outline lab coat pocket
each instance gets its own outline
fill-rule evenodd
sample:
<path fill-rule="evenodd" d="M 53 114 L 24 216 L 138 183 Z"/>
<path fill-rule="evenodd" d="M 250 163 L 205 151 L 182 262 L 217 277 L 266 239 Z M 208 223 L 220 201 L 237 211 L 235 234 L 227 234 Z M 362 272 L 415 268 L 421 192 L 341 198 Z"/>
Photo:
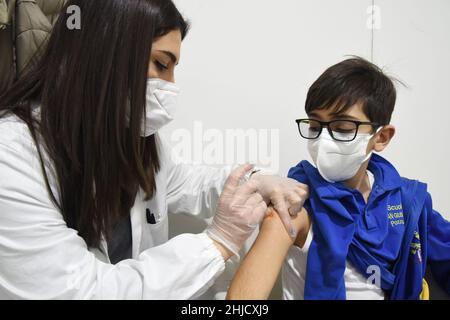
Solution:
<path fill-rule="evenodd" d="M 146 232 L 145 238 L 148 238 L 148 243 L 144 244 L 148 247 L 151 247 L 160 245 L 168 241 L 168 218 L 166 214 L 165 214 L 160 217 L 155 217 L 155 220 L 150 219 L 150 221 L 147 221 L 145 228 L 145 234 Z"/>

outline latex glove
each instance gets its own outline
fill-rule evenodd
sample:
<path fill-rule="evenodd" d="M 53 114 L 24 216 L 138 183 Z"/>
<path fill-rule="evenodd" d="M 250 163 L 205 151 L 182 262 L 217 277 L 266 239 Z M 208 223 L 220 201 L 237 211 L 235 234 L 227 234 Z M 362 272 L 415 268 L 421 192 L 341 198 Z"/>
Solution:
<path fill-rule="evenodd" d="M 242 179 L 249 171 L 253 169 L 253 165 L 245 165 L 238 168 L 231 173 L 226 182 L 222 193 L 219 199 L 217 211 L 211 223 L 206 232 L 210 238 L 218 242 L 228 249 L 229 251 L 237 256 L 240 249 L 256 228 L 263 219 L 267 209 L 267 205 L 262 196 L 257 192 L 258 188 L 257 180 L 252 180 L 242 183 Z"/>
<path fill-rule="evenodd" d="M 296 229 L 293 226 L 291 216 L 295 217 L 302 209 L 305 201 L 309 196 L 309 191 L 308 186 L 290 178 L 285 178 L 273 175 L 265 175 L 257 173 L 251 176 L 250 181 L 256 181 L 258 186 L 258 191 L 263 197 L 267 205 L 271 204 L 278 213 L 287 231 L 294 240 L 297 235 Z"/>

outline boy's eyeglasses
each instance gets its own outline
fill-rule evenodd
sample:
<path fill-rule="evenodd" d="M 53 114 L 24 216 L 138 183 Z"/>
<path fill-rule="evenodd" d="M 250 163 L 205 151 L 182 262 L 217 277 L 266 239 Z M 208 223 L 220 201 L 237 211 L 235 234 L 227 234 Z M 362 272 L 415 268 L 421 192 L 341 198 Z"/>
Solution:
<path fill-rule="evenodd" d="M 354 140 L 357 136 L 360 126 L 365 125 L 370 125 L 374 130 L 381 126 L 380 124 L 369 122 L 364 122 L 349 120 L 335 120 L 327 122 L 324 122 L 312 119 L 298 119 L 296 121 L 300 135 L 304 138 L 309 140 L 316 139 L 321 135 L 323 127 L 327 127 L 327 129 L 330 135 L 334 140 L 342 142 L 350 142 Z"/>

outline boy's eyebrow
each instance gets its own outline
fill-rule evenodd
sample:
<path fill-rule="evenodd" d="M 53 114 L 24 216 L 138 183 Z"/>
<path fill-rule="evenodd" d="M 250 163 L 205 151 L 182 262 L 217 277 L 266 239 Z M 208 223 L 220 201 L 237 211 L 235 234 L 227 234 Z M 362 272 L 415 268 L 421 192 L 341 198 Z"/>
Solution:
<path fill-rule="evenodd" d="M 352 120 L 359 121 L 361 120 L 356 117 L 343 113 L 335 112 L 337 113 L 331 113 L 330 115 L 333 119 L 334 120 Z M 314 118 L 320 120 L 321 118 L 318 114 L 313 111 L 308 114 L 309 119 L 310 118 Z"/>
<path fill-rule="evenodd" d="M 308 117 L 312 118 L 316 118 L 320 119 L 320 116 L 316 113 L 313 111 L 314 112 L 310 112 L 308 115 Z"/>
<path fill-rule="evenodd" d="M 347 114 L 341 113 L 332 113 L 331 116 L 335 119 L 349 119 L 358 121 L 361 120 L 353 116 Z"/>

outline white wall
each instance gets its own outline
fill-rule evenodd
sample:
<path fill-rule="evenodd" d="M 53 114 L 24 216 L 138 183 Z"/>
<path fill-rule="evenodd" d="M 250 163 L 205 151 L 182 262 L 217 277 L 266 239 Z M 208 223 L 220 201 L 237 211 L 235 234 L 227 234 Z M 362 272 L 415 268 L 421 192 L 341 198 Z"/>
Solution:
<path fill-rule="evenodd" d="M 177 80 L 183 91 L 177 118 L 166 131 L 166 135 L 174 139 L 173 144 L 179 146 L 183 142 L 172 133 L 185 134 L 178 129 L 184 128 L 191 132 L 191 139 L 204 147 L 219 133 L 225 135 L 226 129 L 250 129 L 257 133 L 261 130 L 276 140 L 277 145 L 259 135 L 258 143 L 271 146 L 272 161 L 282 174 L 302 159 L 308 158 L 304 142 L 299 137 L 293 120 L 304 115 L 303 106 L 308 87 L 326 68 L 350 55 L 358 55 L 371 59 L 371 30 L 368 26 L 371 0 L 271 0 L 177 0 L 177 5 L 192 24 L 192 30 L 183 45 L 182 60 L 177 73 Z M 402 175 L 427 182 L 433 195 L 435 208 L 450 220 L 450 200 L 447 183 L 450 175 L 447 122 L 450 118 L 450 108 L 447 94 L 450 88 L 450 44 L 448 40 L 450 28 L 450 0 L 375 0 L 377 8 L 374 35 L 374 62 L 409 85 L 408 90 L 399 86 L 399 96 L 393 122 L 398 127 L 398 134 L 384 155 L 395 164 Z M 197 132 L 216 129 L 202 136 L 194 133 L 194 121 L 197 121 Z M 209 162 L 206 156 L 195 159 L 193 150 L 190 159 Z"/>
<path fill-rule="evenodd" d="M 446 0 L 421 1 L 417 0 L 375 0 L 381 11 L 381 29 L 375 33 L 375 62 L 382 66 L 387 66 L 388 70 L 407 84 L 409 88 L 399 87 L 399 97 L 393 122 L 397 127 L 398 133 L 385 155 L 394 162 L 402 175 L 420 180 L 428 183 L 436 209 L 450 220 L 450 194 L 449 190 L 450 170 L 449 132 L 450 102 L 448 95 L 450 91 L 450 1 Z"/>

